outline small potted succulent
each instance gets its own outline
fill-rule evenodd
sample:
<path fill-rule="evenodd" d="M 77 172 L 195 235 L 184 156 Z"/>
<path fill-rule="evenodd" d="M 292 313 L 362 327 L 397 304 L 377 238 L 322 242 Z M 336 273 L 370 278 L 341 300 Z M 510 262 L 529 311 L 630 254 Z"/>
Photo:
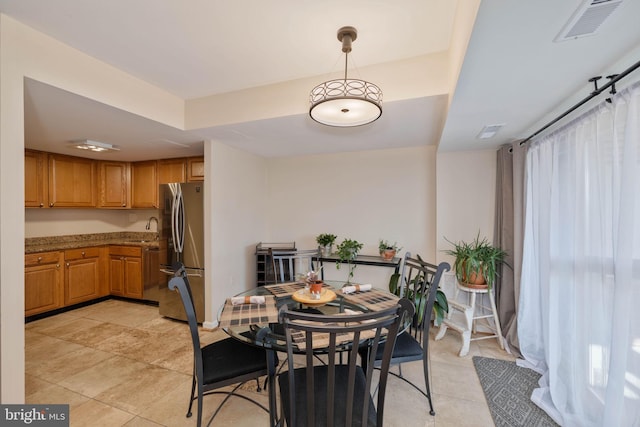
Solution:
<path fill-rule="evenodd" d="M 356 240 L 349 239 L 345 239 L 339 244 L 338 244 L 336 253 L 339 259 L 336 262 L 336 268 L 340 270 L 341 263 L 348 263 L 349 273 L 346 283 L 350 283 L 350 280 L 353 276 L 353 272 L 357 264 L 352 264 L 352 261 L 356 259 L 359 251 L 362 249 L 363 245 Z"/>
<path fill-rule="evenodd" d="M 397 252 L 399 252 L 402 248 L 397 245 L 397 241 L 392 244 L 391 245 L 388 241 L 380 239 L 379 242 L 379 252 L 381 257 L 386 260 L 390 260 L 394 258 Z"/>
<path fill-rule="evenodd" d="M 327 256 L 331 255 L 332 251 L 333 245 L 337 237 L 336 235 L 327 233 L 323 233 L 317 236 L 316 241 L 321 249 L 322 256 Z"/>

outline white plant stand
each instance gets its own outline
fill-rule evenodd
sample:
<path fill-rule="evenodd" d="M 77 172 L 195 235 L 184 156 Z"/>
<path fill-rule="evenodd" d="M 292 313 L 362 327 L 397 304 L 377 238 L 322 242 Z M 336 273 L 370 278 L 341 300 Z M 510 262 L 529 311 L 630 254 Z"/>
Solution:
<path fill-rule="evenodd" d="M 489 291 L 487 287 L 481 288 L 472 288 L 456 282 L 453 300 L 448 301 L 449 307 L 449 312 L 446 318 L 442 322 L 439 330 L 434 340 L 439 340 L 443 338 L 446 333 L 448 328 L 455 330 L 461 334 L 462 340 L 462 345 L 459 355 L 461 357 L 466 356 L 469 351 L 470 342 L 476 340 L 489 339 L 495 337 L 503 350 L 504 348 L 499 320 L 497 312 L 493 290 Z M 494 333 L 489 335 L 471 336 L 477 333 L 477 320 L 484 320 L 489 330 Z M 482 304 L 476 304 L 479 293 L 481 297 L 485 294 L 488 294 L 490 306 L 486 306 Z M 461 291 L 467 294 L 466 300 L 466 304 L 458 302 L 458 297 Z"/>

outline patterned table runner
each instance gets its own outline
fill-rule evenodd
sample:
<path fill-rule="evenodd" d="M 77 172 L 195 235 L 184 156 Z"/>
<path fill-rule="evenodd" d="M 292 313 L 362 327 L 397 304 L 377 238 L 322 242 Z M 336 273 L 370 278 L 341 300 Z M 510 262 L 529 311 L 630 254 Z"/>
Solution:
<path fill-rule="evenodd" d="M 358 291 L 348 294 L 343 294 L 339 289 L 338 293 L 344 297 L 344 299 L 352 303 L 366 307 L 372 311 L 378 311 L 395 306 L 400 298 L 388 292 L 375 289 L 372 289 L 368 291 Z"/>
<path fill-rule="evenodd" d="M 306 287 L 306 282 L 289 282 L 287 283 L 283 283 L 271 285 L 265 285 L 264 288 L 266 289 L 276 297 L 278 298 L 291 296 L 293 294 L 297 291 Z M 323 287 L 330 287 L 330 286 L 323 282 Z"/>
<path fill-rule="evenodd" d="M 227 299 L 222 311 L 219 322 L 219 327 L 224 328 L 242 325 L 278 323 L 278 310 L 276 304 L 275 296 L 265 296 L 265 304 L 243 304 L 233 305 L 230 299 Z"/>

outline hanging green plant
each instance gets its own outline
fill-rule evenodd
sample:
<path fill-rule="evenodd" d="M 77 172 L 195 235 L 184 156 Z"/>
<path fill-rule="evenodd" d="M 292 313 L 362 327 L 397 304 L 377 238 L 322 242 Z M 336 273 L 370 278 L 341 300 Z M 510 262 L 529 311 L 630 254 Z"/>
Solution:
<path fill-rule="evenodd" d="M 347 283 L 350 283 L 350 280 L 353 276 L 353 272 L 356 266 L 357 265 L 351 262 L 356 259 L 359 251 L 362 249 L 363 245 L 356 240 L 348 239 L 344 239 L 336 248 L 336 255 L 338 256 L 338 260 L 336 262 L 336 268 L 339 269 L 342 263 L 347 263 L 349 268 L 349 274 L 347 279 Z"/>

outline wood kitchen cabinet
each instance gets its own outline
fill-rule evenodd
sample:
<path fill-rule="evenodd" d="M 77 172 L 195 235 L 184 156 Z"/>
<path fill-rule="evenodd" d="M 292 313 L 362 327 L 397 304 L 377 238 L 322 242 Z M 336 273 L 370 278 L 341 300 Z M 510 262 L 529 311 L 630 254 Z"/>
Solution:
<path fill-rule="evenodd" d="M 187 176 L 187 160 L 184 158 L 179 158 L 175 159 L 168 159 L 158 160 L 158 184 L 163 184 L 177 182 L 186 182 Z"/>
<path fill-rule="evenodd" d="M 25 207 L 32 207 L 41 208 L 48 207 L 48 190 L 47 153 L 30 150 L 25 150 L 25 165 L 24 169 L 25 187 Z"/>
<path fill-rule="evenodd" d="M 108 290 L 104 287 L 106 275 L 103 266 L 104 264 L 102 255 L 103 251 L 103 247 L 88 247 L 77 249 L 67 250 L 64 252 L 65 266 L 65 286 L 64 305 L 70 305 L 91 300 L 106 295 Z"/>
<path fill-rule="evenodd" d="M 132 208 L 158 208 L 158 192 L 157 169 L 157 161 L 153 161 L 135 162 L 131 164 L 131 186 Z"/>
<path fill-rule="evenodd" d="M 187 159 L 187 182 L 193 182 L 204 181 L 205 176 L 204 161 L 204 157 L 192 157 Z"/>
<path fill-rule="evenodd" d="M 99 207 L 110 208 L 126 208 L 130 207 L 130 164 L 126 162 L 99 161 Z"/>
<path fill-rule="evenodd" d="M 49 207 L 96 207 L 97 203 L 96 191 L 97 187 L 97 162 L 93 160 L 83 158 L 53 154 L 48 154 L 48 189 Z"/>
<path fill-rule="evenodd" d="M 110 289 L 111 294 L 125 297 L 141 299 L 143 296 L 143 271 L 142 248 L 130 246 L 111 246 L 109 250 L 109 267 Z"/>
<path fill-rule="evenodd" d="M 25 316 L 29 316 L 60 308 L 64 306 L 64 270 L 63 266 L 64 258 L 64 253 L 60 251 L 49 252 L 30 254 L 25 254 Z"/>

